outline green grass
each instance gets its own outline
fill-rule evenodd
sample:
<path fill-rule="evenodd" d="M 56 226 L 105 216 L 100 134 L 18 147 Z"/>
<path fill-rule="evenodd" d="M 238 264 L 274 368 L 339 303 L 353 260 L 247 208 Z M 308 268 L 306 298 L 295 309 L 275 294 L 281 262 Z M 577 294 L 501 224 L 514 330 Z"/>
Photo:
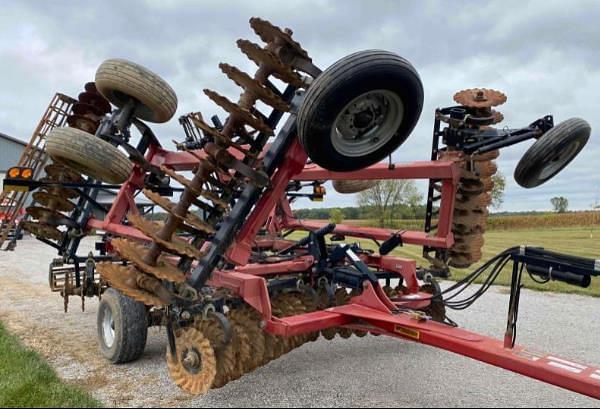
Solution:
<path fill-rule="evenodd" d="M 51 367 L 35 352 L 22 346 L 17 338 L 9 334 L 0 323 L 0 407 L 101 407 L 100 403 L 92 398 L 85 392 L 79 389 L 61 382 Z"/>
<path fill-rule="evenodd" d="M 506 249 L 514 246 L 523 245 L 539 246 L 551 250 L 589 258 L 600 259 L 600 229 L 590 230 L 590 228 L 574 227 L 572 228 L 554 228 L 515 230 L 495 230 L 486 232 L 485 237 L 484 255 L 482 261 L 486 261 Z M 592 284 L 586 289 L 554 281 L 543 285 L 535 283 L 525 274 L 522 283 L 528 288 L 543 291 L 550 291 L 582 294 L 600 297 L 600 278 L 592 279 Z M 416 259 L 418 264 L 427 266 L 428 262 L 422 258 L 422 247 L 408 245 L 397 249 L 392 254 L 398 256 Z M 496 285 L 510 285 L 512 268 L 510 262 L 497 278 Z M 481 263 L 466 269 L 452 269 L 452 279 L 459 280 L 477 268 Z M 369 240 L 347 238 L 347 242 L 358 241 L 365 248 L 376 249 L 374 243 Z M 304 237 L 306 233 L 296 232 L 292 235 L 293 239 Z"/>

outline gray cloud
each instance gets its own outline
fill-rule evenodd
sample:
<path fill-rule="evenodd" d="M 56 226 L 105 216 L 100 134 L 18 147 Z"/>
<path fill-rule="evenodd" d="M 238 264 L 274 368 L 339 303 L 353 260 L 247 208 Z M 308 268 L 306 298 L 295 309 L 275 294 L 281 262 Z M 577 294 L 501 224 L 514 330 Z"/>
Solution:
<path fill-rule="evenodd" d="M 588 208 L 600 195 L 600 141 L 596 136 L 600 121 L 596 113 L 600 83 L 600 55 L 597 51 L 600 34 L 600 4 L 594 1 L 485 2 L 399 1 L 322 1 L 317 0 L 244 2 L 147 0 L 122 2 L 114 1 L 45 2 L 27 1 L 3 3 L 0 44 L 1 69 L 0 130 L 26 140 L 54 91 L 76 95 L 84 82 L 93 79 L 95 68 L 106 58 L 123 57 L 145 65 L 163 76 L 177 91 L 180 103 L 178 114 L 200 109 L 207 115 L 219 112 L 202 93 L 203 88 L 210 87 L 234 99 L 240 90 L 220 73 L 216 65 L 224 60 L 248 71 L 254 67 L 235 47 L 236 38 L 247 38 L 258 41 L 247 24 L 249 16 L 261 16 L 278 25 L 290 27 L 318 65 L 324 68 L 346 54 L 360 49 L 381 48 L 397 52 L 412 61 L 421 74 L 426 92 L 425 109 L 420 123 L 412 136 L 393 156 L 398 161 L 425 160 L 429 155 L 433 109 L 453 103 L 450 98 L 456 90 L 477 86 L 497 88 L 509 95 L 508 103 L 501 107 L 509 127 L 520 127 L 550 112 L 558 122 L 575 115 L 587 119 L 594 129 L 591 142 L 571 166 L 549 183 L 535 190 L 523 190 L 512 179 L 513 169 L 526 148 L 525 144 L 505 150 L 499 164 L 508 181 L 505 210 L 549 208 L 551 196 L 563 195 L 571 199 L 572 208 Z M 154 127 L 166 145 L 183 134 L 178 123 L 172 122 Z M 331 194 L 324 206 L 353 205 L 353 197 Z"/>

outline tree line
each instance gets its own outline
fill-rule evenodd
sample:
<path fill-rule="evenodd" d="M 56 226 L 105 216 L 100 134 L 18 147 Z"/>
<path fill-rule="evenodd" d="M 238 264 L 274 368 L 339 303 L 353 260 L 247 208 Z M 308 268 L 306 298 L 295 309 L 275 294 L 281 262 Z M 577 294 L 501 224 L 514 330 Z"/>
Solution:
<path fill-rule="evenodd" d="M 332 213 L 340 212 L 343 220 L 355 220 L 376 219 L 380 218 L 381 214 L 375 206 L 356 206 L 353 207 L 319 208 L 303 209 L 294 210 L 294 215 L 300 219 L 305 219 L 326 220 L 332 218 Z M 426 212 L 426 205 L 420 205 L 412 206 L 403 204 L 397 205 L 390 209 L 391 216 L 396 219 L 424 219 Z"/>

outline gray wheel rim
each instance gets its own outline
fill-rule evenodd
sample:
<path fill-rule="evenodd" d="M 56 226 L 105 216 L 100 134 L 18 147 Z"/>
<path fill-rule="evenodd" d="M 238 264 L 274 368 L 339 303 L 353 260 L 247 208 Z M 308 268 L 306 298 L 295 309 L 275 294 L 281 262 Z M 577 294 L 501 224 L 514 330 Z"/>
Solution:
<path fill-rule="evenodd" d="M 111 348 L 114 342 L 115 338 L 114 320 L 112 312 L 109 308 L 105 308 L 104 313 L 102 319 L 102 335 L 103 341 L 107 348 Z"/>
<path fill-rule="evenodd" d="M 580 141 L 574 141 L 565 148 L 556 153 L 549 161 L 547 165 L 542 170 L 539 175 L 539 179 L 545 180 L 551 177 L 562 169 L 574 156 L 579 150 L 581 145 Z"/>
<path fill-rule="evenodd" d="M 356 97 L 345 106 L 335 118 L 331 133 L 332 144 L 336 151 L 345 156 L 352 157 L 362 157 L 370 154 L 385 146 L 395 135 L 402 122 L 404 114 L 404 105 L 399 95 L 389 90 L 380 89 L 367 92 Z"/>

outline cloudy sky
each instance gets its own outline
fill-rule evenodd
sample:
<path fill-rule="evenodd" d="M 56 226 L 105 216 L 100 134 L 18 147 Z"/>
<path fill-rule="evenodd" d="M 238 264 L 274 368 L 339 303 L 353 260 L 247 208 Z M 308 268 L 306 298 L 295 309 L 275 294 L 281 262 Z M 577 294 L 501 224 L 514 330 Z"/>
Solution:
<path fill-rule="evenodd" d="M 265 18 L 279 26 L 292 28 L 296 39 L 308 50 L 317 65 L 324 68 L 348 53 L 364 49 L 378 48 L 393 51 L 410 60 L 420 73 L 425 87 L 425 106 L 419 125 L 409 139 L 393 156 L 398 161 L 427 160 L 429 155 L 434 108 L 452 104 L 451 97 L 458 90 L 474 87 L 496 88 L 508 94 L 508 102 L 500 108 L 506 118 L 503 126 L 521 127 L 546 114 L 553 114 L 557 122 L 576 116 L 586 119 L 592 125 L 592 137 L 583 153 L 564 171 L 551 181 L 537 189 L 527 190 L 518 187 L 512 177 L 514 167 L 530 143 L 504 150 L 498 165 L 508 181 L 503 210 L 549 209 L 551 196 L 563 195 L 568 198 L 573 209 L 589 209 L 593 203 L 600 200 L 600 63 L 600 1 L 501 1 L 493 2 L 292 0 L 284 1 L 182 1 L 170 0 L 124 1 L 7 1 L 2 2 L 0 21 L 0 131 L 27 140 L 52 95 L 56 90 L 76 97 L 84 83 L 93 79 L 96 68 L 104 59 L 114 57 L 126 58 L 144 65 L 163 76 L 176 90 L 179 100 L 178 115 L 200 110 L 207 116 L 219 112 L 203 94 L 202 89 L 208 86 L 236 100 L 239 91 L 217 68 L 219 61 L 227 62 L 249 71 L 254 68 L 236 48 L 235 39 L 242 38 L 258 41 L 246 22 L 253 16 Z M 171 140 L 182 138 L 182 131 L 175 118 L 169 123 L 154 128 L 168 147 Z M 354 197 L 330 194 L 323 206 L 354 205 Z M 312 207 L 311 202 L 301 202 L 298 207 Z"/>

